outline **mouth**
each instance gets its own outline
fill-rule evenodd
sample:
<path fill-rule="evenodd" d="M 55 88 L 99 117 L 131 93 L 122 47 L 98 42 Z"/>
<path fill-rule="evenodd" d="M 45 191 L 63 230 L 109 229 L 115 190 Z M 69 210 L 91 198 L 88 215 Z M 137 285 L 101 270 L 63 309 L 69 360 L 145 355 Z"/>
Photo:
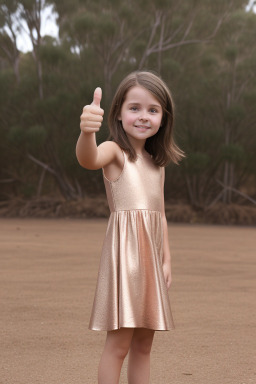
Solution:
<path fill-rule="evenodd" d="M 136 128 L 140 130 L 145 130 L 150 129 L 150 127 L 146 125 L 135 125 Z"/>

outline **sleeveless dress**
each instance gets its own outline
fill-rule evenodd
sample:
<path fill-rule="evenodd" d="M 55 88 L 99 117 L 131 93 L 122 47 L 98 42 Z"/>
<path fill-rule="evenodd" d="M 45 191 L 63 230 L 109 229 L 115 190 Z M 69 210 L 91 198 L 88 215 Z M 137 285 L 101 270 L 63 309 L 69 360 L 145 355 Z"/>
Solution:
<path fill-rule="evenodd" d="M 102 330 L 111 331 L 122 327 L 133 328 L 146 328 L 156 330 L 168 330 L 174 327 L 167 288 L 164 278 L 162 265 L 163 253 L 163 234 L 161 214 L 162 196 L 162 169 L 154 164 L 151 155 L 139 156 L 135 162 L 130 162 L 127 155 L 124 151 L 124 165 L 120 176 L 114 181 L 110 181 L 103 175 L 110 211 L 110 215 L 102 250 L 95 296 L 89 325 L 89 329 L 98 331 Z"/>

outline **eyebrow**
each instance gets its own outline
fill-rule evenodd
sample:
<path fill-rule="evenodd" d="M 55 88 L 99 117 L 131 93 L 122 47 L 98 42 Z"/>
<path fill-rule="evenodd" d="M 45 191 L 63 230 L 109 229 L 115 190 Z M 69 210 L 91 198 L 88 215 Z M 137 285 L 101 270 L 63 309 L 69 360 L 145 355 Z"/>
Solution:
<path fill-rule="evenodd" d="M 159 104 L 152 104 L 148 106 L 151 107 L 156 107 L 161 108 L 161 105 Z M 141 105 L 141 103 L 135 102 L 131 102 L 127 105 L 129 106 L 130 105 Z"/>

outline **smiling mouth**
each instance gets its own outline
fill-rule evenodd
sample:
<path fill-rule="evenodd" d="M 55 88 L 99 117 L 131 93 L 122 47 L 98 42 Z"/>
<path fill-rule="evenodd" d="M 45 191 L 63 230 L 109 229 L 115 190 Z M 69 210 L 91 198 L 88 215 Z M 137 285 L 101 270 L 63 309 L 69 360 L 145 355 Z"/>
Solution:
<path fill-rule="evenodd" d="M 135 125 L 136 128 L 143 129 L 148 129 L 151 127 L 144 125 Z"/>

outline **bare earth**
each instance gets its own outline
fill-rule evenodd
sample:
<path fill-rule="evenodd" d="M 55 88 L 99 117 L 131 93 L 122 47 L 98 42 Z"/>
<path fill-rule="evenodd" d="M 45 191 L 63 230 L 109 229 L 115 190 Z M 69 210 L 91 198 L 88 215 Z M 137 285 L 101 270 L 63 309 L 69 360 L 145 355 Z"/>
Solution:
<path fill-rule="evenodd" d="M 107 220 L 74 220 L 0 219 L 0 298 L 1 302 L 0 321 L 1 340 L 0 345 L 0 384 L 97 384 L 97 368 L 106 333 L 87 330 L 93 298 L 101 247 L 107 224 Z M 256 384 L 255 290 L 256 286 L 256 229 L 247 227 L 180 225 L 169 225 L 169 235 L 172 253 L 173 283 L 169 293 L 176 327 L 174 331 L 156 333 L 152 354 L 151 384 Z M 127 383 L 125 362 L 120 383 Z"/>

